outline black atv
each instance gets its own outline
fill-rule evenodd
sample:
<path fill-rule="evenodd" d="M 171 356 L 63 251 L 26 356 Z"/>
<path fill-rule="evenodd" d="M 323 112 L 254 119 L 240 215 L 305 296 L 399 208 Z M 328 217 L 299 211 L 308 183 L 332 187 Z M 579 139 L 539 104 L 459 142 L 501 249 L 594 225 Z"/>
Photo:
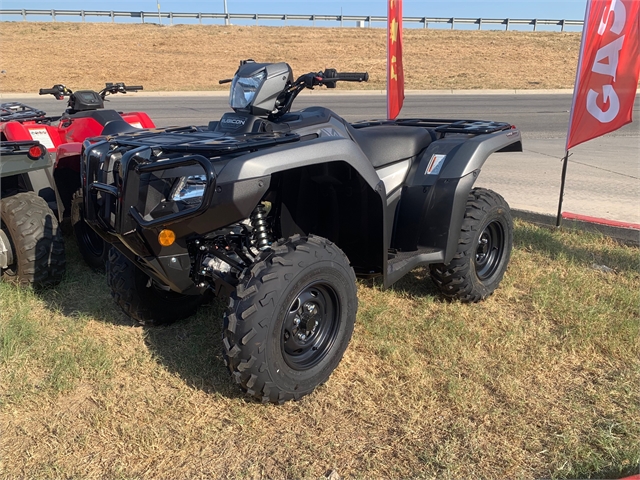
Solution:
<path fill-rule="evenodd" d="M 367 73 L 340 74 L 331 69 L 294 78 L 287 63 L 267 64 L 243 61 L 231 82 L 230 103 L 234 111 L 205 127 L 172 128 L 124 135 L 107 141 L 85 141 L 82 174 L 87 222 L 113 246 L 106 271 L 114 299 L 126 314 L 147 325 L 168 322 L 192 315 L 208 293 L 230 292 L 229 307 L 224 318 L 224 353 L 233 378 L 248 394 L 265 402 L 280 403 L 306 395 L 328 378 L 342 358 L 353 331 L 357 308 L 356 277 L 381 277 L 386 288 L 419 265 L 429 264 L 432 278 L 445 297 L 472 303 L 488 297 L 498 286 L 508 265 L 512 244 L 512 222 L 507 202 L 493 191 L 472 188 L 485 161 L 492 152 L 522 151 L 520 131 L 509 124 L 486 121 L 421 119 L 348 123 L 327 108 L 313 107 L 291 113 L 292 102 L 303 89 L 324 85 L 333 89 L 338 81 L 367 81 Z"/>

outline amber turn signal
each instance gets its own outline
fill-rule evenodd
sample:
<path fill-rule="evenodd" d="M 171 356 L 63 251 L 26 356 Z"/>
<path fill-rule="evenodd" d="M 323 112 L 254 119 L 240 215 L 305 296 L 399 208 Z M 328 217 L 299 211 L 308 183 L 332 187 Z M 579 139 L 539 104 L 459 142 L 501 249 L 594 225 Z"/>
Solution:
<path fill-rule="evenodd" d="M 166 247 L 170 246 L 174 243 L 176 238 L 175 234 L 172 230 L 167 229 L 161 230 L 158 235 L 158 241 L 160 245 Z"/>

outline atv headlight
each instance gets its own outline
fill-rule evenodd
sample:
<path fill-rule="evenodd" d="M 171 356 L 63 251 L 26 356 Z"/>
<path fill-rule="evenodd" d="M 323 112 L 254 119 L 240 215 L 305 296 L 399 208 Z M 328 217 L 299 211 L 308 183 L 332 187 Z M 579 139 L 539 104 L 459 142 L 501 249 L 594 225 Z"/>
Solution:
<path fill-rule="evenodd" d="M 265 70 L 249 77 L 240 77 L 236 76 L 233 80 L 230 92 L 230 106 L 234 109 L 242 109 L 250 105 L 254 98 L 266 75 Z"/>
<path fill-rule="evenodd" d="M 196 176 L 181 177 L 171 190 L 170 199 L 174 201 L 183 201 L 189 204 L 195 204 L 200 203 L 205 191 L 207 179 L 206 175 L 194 175 Z"/>

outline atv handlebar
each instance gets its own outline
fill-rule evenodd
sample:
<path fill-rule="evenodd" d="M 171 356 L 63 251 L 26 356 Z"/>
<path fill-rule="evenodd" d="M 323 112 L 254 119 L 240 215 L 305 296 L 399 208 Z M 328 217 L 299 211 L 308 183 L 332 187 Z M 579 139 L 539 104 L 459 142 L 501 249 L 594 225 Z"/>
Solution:
<path fill-rule="evenodd" d="M 297 83 L 304 84 L 304 87 L 309 88 L 313 88 L 313 86 L 324 85 L 328 88 L 336 88 L 336 84 L 338 81 L 361 82 L 368 82 L 369 76 L 367 72 L 362 72 L 354 73 L 348 72 L 340 73 L 333 69 L 325 69 L 325 72 L 312 73 L 306 74 L 300 77 Z"/>
<path fill-rule="evenodd" d="M 45 95 L 52 94 L 56 99 L 61 100 L 63 97 L 72 95 L 72 91 L 63 85 L 61 84 L 55 84 L 52 88 L 48 89 L 39 89 L 39 95 Z"/>
<path fill-rule="evenodd" d="M 111 94 L 133 92 L 143 90 L 143 86 L 128 86 L 121 82 L 117 83 L 106 83 L 105 88 L 97 93 L 104 99 L 106 95 Z M 56 84 L 52 88 L 46 89 L 39 89 L 39 95 L 46 95 L 50 94 L 59 100 L 66 96 L 70 96 L 74 93 L 64 85 L 60 84 Z"/>
<path fill-rule="evenodd" d="M 339 81 L 359 82 L 368 81 L 369 77 L 367 72 L 357 73 L 339 73 L 334 69 L 325 69 L 325 72 L 309 73 L 305 74 L 299 77 L 290 88 L 286 89 L 286 95 L 284 101 L 278 109 L 278 110 L 270 115 L 270 118 L 277 118 L 289 112 L 292 104 L 299 93 L 306 88 L 313 89 L 314 86 L 320 86 L 324 85 L 328 88 L 336 88 L 336 83 Z"/>
<path fill-rule="evenodd" d="M 116 83 L 106 83 L 104 89 L 99 92 L 99 95 L 104 99 L 106 95 L 111 94 L 121 93 L 125 94 L 128 92 L 133 92 L 143 90 L 143 86 L 128 86 L 121 82 Z"/>
<path fill-rule="evenodd" d="M 368 72 L 349 73 L 343 72 L 345 73 L 338 73 L 338 79 L 343 81 L 358 82 L 367 82 L 369 78 Z"/>
<path fill-rule="evenodd" d="M 56 95 L 58 92 L 58 90 L 53 88 L 49 89 L 40 89 L 39 92 L 40 95 L 51 94 Z"/>
<path fill-rule="evenodd" d="M 340 73 L 333 69 L 326 69 L 324 73 L 325 82 L 332 81 L 368 82 L 369 76 L 367 72 L 351 73 L 344 72 Z"/>

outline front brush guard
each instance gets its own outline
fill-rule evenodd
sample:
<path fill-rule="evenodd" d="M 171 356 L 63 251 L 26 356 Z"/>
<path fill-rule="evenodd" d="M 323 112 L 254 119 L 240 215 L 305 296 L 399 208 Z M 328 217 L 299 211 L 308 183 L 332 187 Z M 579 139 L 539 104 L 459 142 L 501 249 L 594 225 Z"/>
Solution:
<path fill-rule="evenodd" d="M 106 234 L 120 236 L 132 231 L 138 227 L 147 228 L 169 225 L 199 215 L 208 208 L 215 190 L 216 177 L 211 161 L 202 155 L 191 155 L 182 157 L 151 161 L 152 149 L 148 147 L 140 147 L 125 152 L 120 159 L 113 160 L 108 142 L 85 145 L 85 159 L 82 163 L 82 175 L 85 192 L 86 221 Z M 197 207 L 189 208 L 155 218 L 141 213 L 137 205 L 141 196 L 141 190 L 147 187 L 141 180 L 142 175 L 174 169 L 199 165 L 206 178 L 202 200 Z"/>

